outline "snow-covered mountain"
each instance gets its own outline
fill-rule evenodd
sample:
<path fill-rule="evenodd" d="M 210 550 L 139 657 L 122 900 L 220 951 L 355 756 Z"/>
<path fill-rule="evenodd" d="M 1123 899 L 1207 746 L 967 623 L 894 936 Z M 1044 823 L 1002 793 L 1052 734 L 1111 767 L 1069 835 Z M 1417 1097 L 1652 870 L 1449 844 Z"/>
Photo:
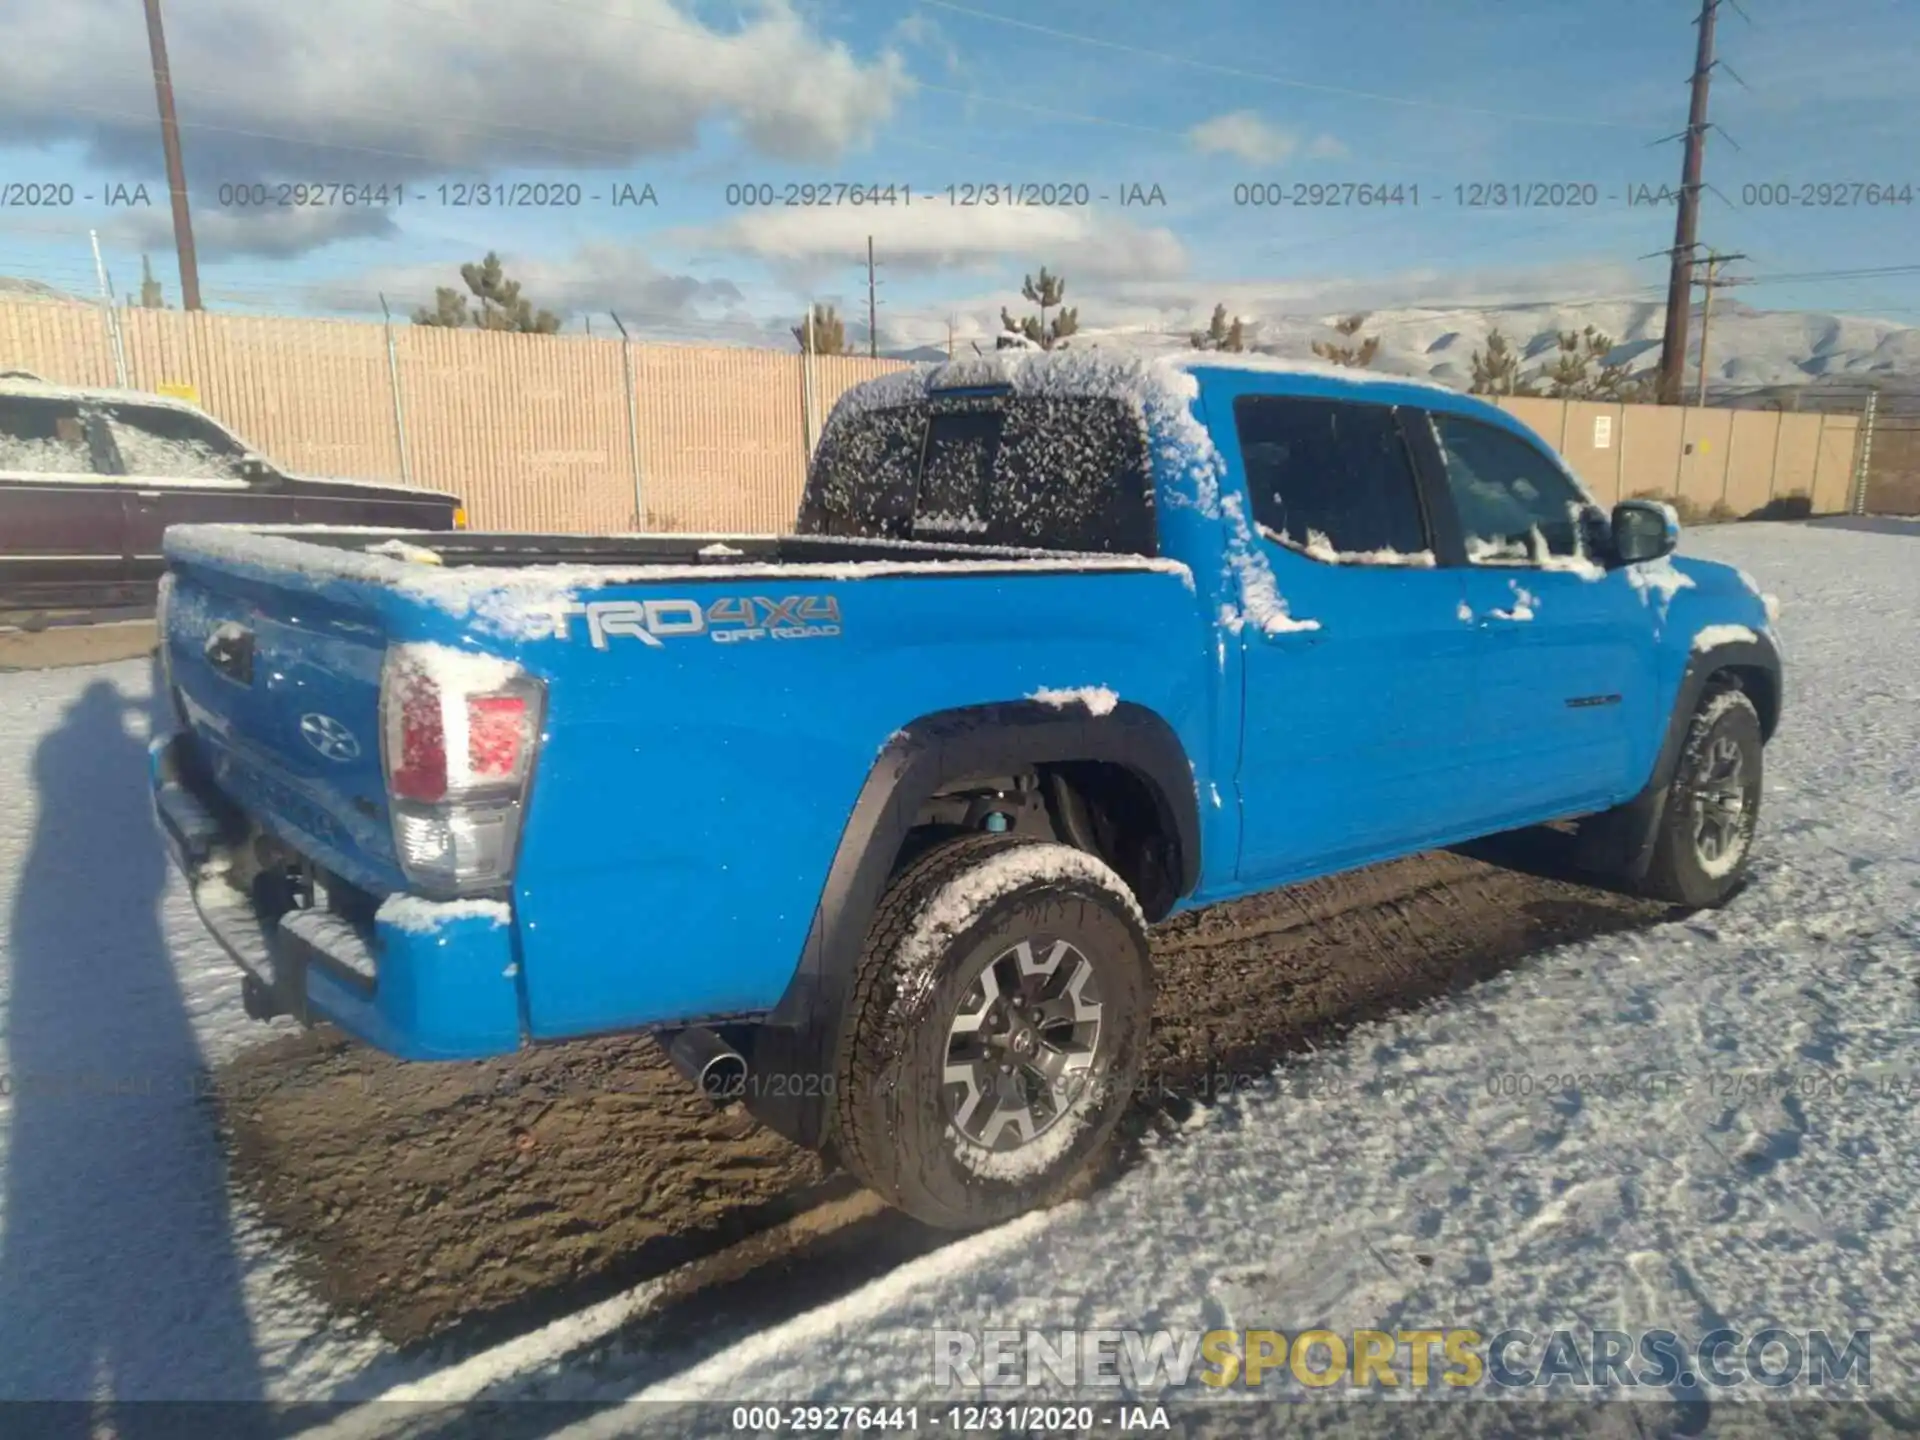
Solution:
<path fill-rule="evenodd" d="M 1609 359 L 1636 373 L 1658 366 L 1664 315 L 1663 302 L 1611 301 L 1574 304 L 1388 309 L 1367 313 L 1359 335 L 1380 338 L 1373 370 L 1421 377 L 1465 388 L 1471 377 L 1471 357 L 1497 328 L 1531 372 L 1552 363 L 1559 333 L 1592 326 L 1616 342 Z M 1710 387 L 1719 393 L 1764 388 L 1920 381 L 1920 329 L 1885 320 L 1818 312 L 1762 310 L 1719 299 L 1711 316 L 1708 371 Z M 1310 359 L 1314 341 L 1348 342 L 1333 329 L 1339 315 L 1285 316 L 1244 316 L 1250 350 L 1286 358 Z M 1142 327 L 1084 330 L 1074 343 L 1157 352 L 1187 349 L 1192 325 L 1168 331 Z M 1689 380 L 1698 354 L 1700 326 L 1697 306 L 1690 332 Z"/>

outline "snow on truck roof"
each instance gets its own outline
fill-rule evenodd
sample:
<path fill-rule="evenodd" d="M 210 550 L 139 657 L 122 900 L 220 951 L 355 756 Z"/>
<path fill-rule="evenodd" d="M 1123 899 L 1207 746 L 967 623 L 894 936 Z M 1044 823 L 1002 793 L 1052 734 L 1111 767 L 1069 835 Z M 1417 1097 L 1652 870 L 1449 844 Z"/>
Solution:
<path fill-rule="evenodd" d="M 1172 410 L 1185 410 L 1197 393 L 1196 371 L 1248 372 L 1330 383 L 1353 389 L 1400 389 L 1427 392 L 1475 409 L 1482 404 L 1454 389 L 1429 380 L 1370 372 L 1318 362 L 1288 360 L 1270 356 L 1208 352 L 1145 356 L 1119 351 L 1087 350 L 1044 351 L 1010 350 L 921 365 L 863 382 L 845 391 L 834 411 L 856 412 L 902 404 L 930 393 L 970 388 L 1007 387 L 1017 394 L 1101 396 L 1138 401 L 1151 418 L 1162 418 Z"/>

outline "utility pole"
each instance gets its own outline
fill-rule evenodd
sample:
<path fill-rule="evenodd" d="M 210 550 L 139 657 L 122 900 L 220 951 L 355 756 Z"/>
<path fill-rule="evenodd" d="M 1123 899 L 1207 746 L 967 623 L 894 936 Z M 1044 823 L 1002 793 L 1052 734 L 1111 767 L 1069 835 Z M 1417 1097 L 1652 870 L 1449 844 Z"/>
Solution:
<path fill-rule="evenodd" d="M 146 19 L 172 207 L 172 213 L 184 309 L 195 312 L 202 308 L 185 178 L 159 0 L 144 0 Z"/>
<path fill-rule="evenodd" d="M 1693 252 L 1695 248 L 1710 76 L 1712 67 L 1715 18 L 1721 0 L 1701 0 L 1695 69 L 1692 76 L 1689 121 L 1685 136 L 1682 185 L 1678 205 L 1659 378 L 1659 400 L 1668 404 L 1681 402 L 1692 284 Z"/>
<path fill-rule="evenodd" d="M 954 357 L 954 321 L 950 315 L 947 320 L 947 339 L 946 350 L 947 358 L 950 362 Z"/>
<path fill-rule="evenodd" d="M 869 305 L 869 344 L 870 358 L 877 358 L 877 344 L 874 245 L 873 239 L 870 235 L 867 239 L 867 282 Z"/>
<path fill-rule="evenodd" d="M 1722 280 L 1717 278 L 1719 267 L 1731 261 L 1749 258 L 1742 254 L 1723 255 L 1710 249 L 1706 259 L 1706 278 L 1692 282 L 1703 287 L 1702 324 L 1698 367 L 1697 404 L 1704 408 L 1707 402 L 1707 374 L 1708 340 L 1713 294 L 1716 289 L 1746 283 L 1737 279 Z"/>

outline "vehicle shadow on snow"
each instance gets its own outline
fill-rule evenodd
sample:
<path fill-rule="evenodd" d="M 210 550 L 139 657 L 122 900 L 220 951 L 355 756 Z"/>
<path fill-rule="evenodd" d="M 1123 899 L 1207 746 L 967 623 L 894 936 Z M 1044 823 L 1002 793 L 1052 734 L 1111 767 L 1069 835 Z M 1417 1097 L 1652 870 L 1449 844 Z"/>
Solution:
<path fill-rule="evenodd" d="M 155 1399 L 239 1401 L 260 1399 L 262 1386 L 231 1230 L 225 1166 L 212 1118 L 199 1097 L 202 1059 L 164 938 L 160 913 L 168 867 L 149 814 L 144 740 L 146 707 L 106 680 L 94 680 L 40 743 L 32 764 L 39 816 L 12 913 L 6 1047 L 10 1069 L 0 1266 L 0 1398 L 65 1401 L 106 1394 L 105 1418 L 123 1438 L 179 1433 L 183 1415 L 168 1406 L 127 1403 Z M 28 1423 L 35 1434 L 95 1434 L 84 1406 L 15 1407 L 0 1429 Z M 221 1412 L 222 1433 L 248 1433 L 250 1413 L 235 1405 Z"/>
<path fill-rule="evenodd" d="M 236 1113 L 236 1171 L 308 1254 L 328 1299 L 365 1314 L 417 1359 L 448 1362 L 652 1276 L 668 1277 L 650 1309 L 590 1353 L 617 1352 L 617 1372 L 637 1386 L 681 1371 L 748 1335 L 833 1300 L 954 1238 L 901 1217 L 739 1116 L 714 1114 L 649 1049 L 611 1041 L 556 1048 L 460 1071 L 405 1065 L 318 1037 L 295 1037 L 237 1060 L 254 1101 Z M 1194 1108 L 1246 1090 L 1360 1024 L 1485 981 L 1546 948 L 1669 919 L 1669 907 L 1452 852 L 1436 852 L 1182 916 L 1154 932 L 1159 988 L 1145 1076 L 1101 1186 L 1127 1171 L 1152 1136 L 1178 1144 L 1178 1125 Z M 360 1126 L 378 1137 L 358 1146 L 323 1141 Z"/>

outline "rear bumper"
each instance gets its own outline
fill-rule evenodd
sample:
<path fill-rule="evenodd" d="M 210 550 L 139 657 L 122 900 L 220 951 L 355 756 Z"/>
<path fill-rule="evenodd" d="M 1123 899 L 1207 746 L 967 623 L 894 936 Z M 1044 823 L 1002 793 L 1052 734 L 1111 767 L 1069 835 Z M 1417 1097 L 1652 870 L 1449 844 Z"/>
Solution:
<path fill-rule="evenodd" d="M 194 781 L 181 734 L 157 738 L 150 748 L 150 772 L 156 822 L 172 860 L 187 878 L 201 922 L 240 967 L 272 996 L 277 1008 L 309 1025 L 323 1020 L 385 1053 L 407 1060 L 475 1059 L 515 1051 L 523 1042 L 521 992 L 511 923 L 463 905 L 436 918 L 431 907 L 415 907 L 404 926 L 377 919 L 368 927 L 315 909 L 268 916 L 229 877 L 235 847 L 248 841 L 249 826 L 216 795 Z"/>

